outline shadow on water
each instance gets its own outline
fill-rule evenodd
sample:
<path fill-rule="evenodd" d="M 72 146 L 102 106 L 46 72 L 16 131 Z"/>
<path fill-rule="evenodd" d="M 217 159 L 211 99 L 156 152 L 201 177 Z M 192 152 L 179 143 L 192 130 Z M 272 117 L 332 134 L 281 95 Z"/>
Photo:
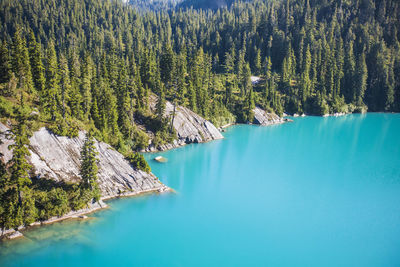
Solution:
<path fill-rule="evenodd" d="M 35 226 L 23 232 L 24 237 L 13 240 L 8 240 L 0 242 L 0 256 L 2 257 L 12 253 L 13 254 L 22 255 L 46 247 L 50 246 L 54 243 L 73 239 L 77 242 L 90 243 L 90 240 L 85 237 L 85 229 L 96 223 L 99 219 L 95 217 L 89 217 L 86 219 L 69 219 L 51 224 L 42 226 Z"/>

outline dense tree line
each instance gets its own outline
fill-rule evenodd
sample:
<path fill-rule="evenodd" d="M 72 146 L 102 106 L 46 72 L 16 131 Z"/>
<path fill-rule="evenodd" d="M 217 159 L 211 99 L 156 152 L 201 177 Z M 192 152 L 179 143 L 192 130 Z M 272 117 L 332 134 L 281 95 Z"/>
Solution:
<path fill-rule="evenodd" d="M 78 121 L 93 124 L 102 138 L 125 150 L 142 147 L 147 144 L 146 138 L 134 124 L 135 120 L 141 120 L 148 129 L 158 134 L 160 142 L 169 138 L 168 128 L 149 112 L 150 96 L 155 93 L 161 102 L 166 99 L 188 107 L 216 123 L 233 114 L 238 121 L 251 121 L 246 114 L 251 102 L 276 112 L 320 114 L 347 111 L 399 111 L 399 80 L 395 73 L 400 69 L 399 42 L 399 3 L 393 0 L 321 1 L 300 0 L 237 2 L 230 9 L 207 10 L 179 9 L 175 10 L 139 13 L 133 8 L 118 1 L 68 1 L 64 0 L 46 1 L 12 1 L 2 0 L 1 5 L 1 22 L 0 34 L 2 38 L 0 67 L 3 97 L 12 97 L 19 90 L 26 92 L 30 101 L 41 109 L 41 121 L 55 122 L 54 131 L 61 134 L 73 134 L 79 126 Z M 261 86 L 253 88 L 249 79 L 251 74 L 266 78 Z M 9 115 L 6 107 L 2 107 L 2 115 Z M 125 140 L 134 140 L 137 135 L 142 137 L 132 143 Z"/>
<path fill-rule="evenodd" d="M 253 122 L 252 109 L 257 105 L 271 112 L 303 113 L 320 115 L 337 112 L 400 111 L 400 3 L 395 0 L 281 0 L 237 2 L 226 8 L 211 10 L 184 8 L 141 12 L 120 1 L 88 0 L 0 0 L 0 116 L 15 122 L 16 152 L 9 168 L 0 178 L 3 182 L 3 201 L 12 201 L 15 205 L 0 209 L 1 214 L 14 214 L 15 222 L 2 225 L 14 226 L 21 223 L 28 223 L 37 216 L 48 217 L 50 214 L 38 215 L 37 209 L 44 210 L 49 199 L 61 199 L 58 206 L 61 213 L 76 205 L 64 192 L 70 192 L 67 187 L 55 187 L 51 194 L 42 194 L 42 200 L 32 203 L 31 190 L 37 190 L 28 177 L 29 167 L 25 161 L 27 140 L 24 125 L 29 122 L 33 129 L 44 125 L 59 135 L 76 136 L 79 129 L 90 130 L 96 138 L 108 142 L 135 162 L 136 167 L 149 171 L 142 158 L 133 152 L 148 146 L 150 136 L 154 145 L 172 141 L 176 136 L 171 126 L 173 119 L 163 117 L 167 99 L 175 105 L 184 105 L 220 126 L 229 122 Z M 89 177 L 85 188 L 98 192 L 92 182 L 95 169 L 83 172 L 81 177 Z M 261 82 L 254 86 L 249 78 L 253 75 L 261 76 Z M 22 104 L 29 117 L 23 117 L 19 108 Z M 93 150 L 88 148 L 82 155 L 94 155 Z M 89 160 L 86 165 L 90 167 L 94 160 Z M 93 145 L 88 138 L 89 147 Z"/>
<path fill-rule="evenodd" d="M 139 12 L 154 11 L 167 10 L 175 8 L 177 4 L 178 4 L 183 1 L 181 0 L 125 0 L 127 1 L 122 0 L 122 2 L 128 3 L 128 4 L 133 6 L 136 10 L 141 11 Z"/>

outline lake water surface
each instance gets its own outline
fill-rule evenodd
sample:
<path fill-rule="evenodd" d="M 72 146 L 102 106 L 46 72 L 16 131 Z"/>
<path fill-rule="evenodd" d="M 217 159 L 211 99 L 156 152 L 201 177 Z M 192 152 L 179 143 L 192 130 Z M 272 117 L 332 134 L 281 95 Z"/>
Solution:
<path fill-rule="evenodd" d="M 175 189 L 177 194 L 152 195 L 135 198 L 127 198 L 109 201 L 110 208 L 90 215 L 92 219 L 84 221 L 67 221 L 25 232 L 27 238 L 0 244 L 0 266 L 249 266 L 400 266 L 400 114 L 352 115 L 336 118 L 307 117 L 294 119 L 294 123 L 265 127 L 241 125 L 228 128 L 224 139 L 204 144 L 191 145 L 163 153 L 146 154 L 154 173 L 167 185 Z M 159 154 L 169 159 L 164 165 L 151 160 Z"/>

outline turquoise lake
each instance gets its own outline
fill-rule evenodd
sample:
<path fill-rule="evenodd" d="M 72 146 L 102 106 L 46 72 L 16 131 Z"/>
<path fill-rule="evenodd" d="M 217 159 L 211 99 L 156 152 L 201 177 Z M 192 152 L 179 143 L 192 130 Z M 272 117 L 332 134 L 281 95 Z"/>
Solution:
<path fill-rule="evenodd" d="M 146 154 L 154 173 L 167 185 L 176 190 L 176 194 L 151 195 L 107 201 L 109 208 L 90 215 L 91 219 L 83 221 L 66 221 L 28 231 L 25 239 L 2 243 L 0 247 L 0 266 L 247 266 L 400 266 L 400 114 L 388 114 L 370 113 L 327 118 L 315 117 L 294 118 L 294 123 L 265 127 L 244 125 L 231 127 L 224 133 L 225 139 L 202 144 L 190 145 L 164 153 Z M 157 154 L 168 158 L 168 163 L 158 163 L 152 160 Z"/>

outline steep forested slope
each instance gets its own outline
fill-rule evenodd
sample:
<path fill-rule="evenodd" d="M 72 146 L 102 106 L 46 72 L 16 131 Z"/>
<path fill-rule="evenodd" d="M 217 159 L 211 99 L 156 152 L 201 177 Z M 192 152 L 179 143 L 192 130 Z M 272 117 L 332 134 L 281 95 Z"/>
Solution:
<path fill-rule="evenodd" d="M 322 115 L 335 112 L 400 111 L 400 3 L 396 0 L 275 0 L 232 3 L 229 8 L 207 9 L 178 8 L 166 10 L 140 12 L 127 3 L 116 0 L 0 0 L 0 119 L 14 124 L 14 137 L 19 140 L 17 150 L 19 156 L 8 166 L 1 165 L 0 181 L 10 181 L 6 167 L 11 168 L 11 175 L 29 195 L 29 168 L 26 158 L 29 133 L 44 125 L 55 134 L 76 137 L 81 129 L 87 130 L 99 140 L 105 141 L 126 155 L 149 146 L 149 135 L 154 145 L 163 145 L 177 138 L 172 124 L 174 120 L 164 116 L 167 99 L 174 107 L 182 106 L 219 125 L 234 118 L 238 122 L 254 122 L 255 105 L 280 115 L 284 112 Z M 33 207 L 32 198 L 23 206 L 17 194 L 12 194 L 14 203 L 19 203 L 18 207 Z M 30 210 L 24 210 L 27 223 L 35 217 Z M 253 86 L 250 75 L 260 76 L 262 81 Z"/>

